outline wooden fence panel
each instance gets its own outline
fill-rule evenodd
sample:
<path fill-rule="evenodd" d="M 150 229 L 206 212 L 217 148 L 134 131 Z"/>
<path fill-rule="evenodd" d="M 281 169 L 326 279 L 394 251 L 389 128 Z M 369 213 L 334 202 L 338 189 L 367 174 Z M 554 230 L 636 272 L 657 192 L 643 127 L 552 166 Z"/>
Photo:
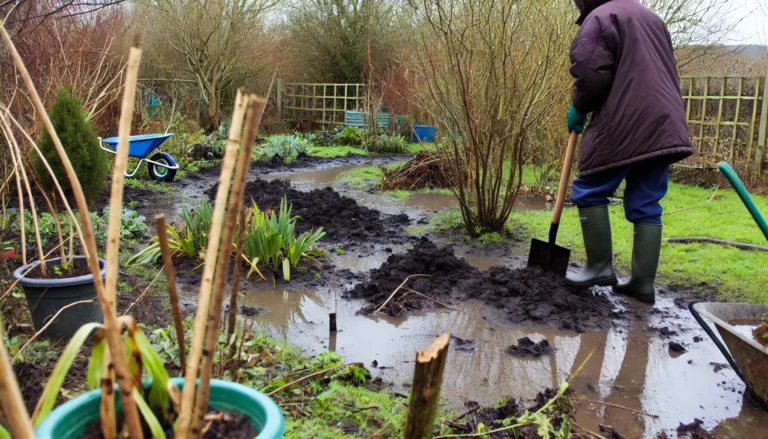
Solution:
<path fill-rule="evenodd" d="M 345 111 L 357 111 L 363 107 L 364 95 L 364 86 L 360 84 L 313 83 L 285 83 L 277 93 L 283 93 L 281 97 L 283 118 L 289 120 L 308 120 L 325 125 L 336 124 L 343 124 Z"/>
<path fill-rule="evenodd" d="M 758 146 L 761 142 L 758 132 L 768 115 L 761 111 L 766 81 L 764 77 L 718 76 L 685 76 L 680 78 L 681 91 L 685 107 L 694 150 L 700 161 L 715 163 L 726 160 L 747 167 L 754 165 L 756 160 L 761 160 L 762 156 L 758 152 Z"/>

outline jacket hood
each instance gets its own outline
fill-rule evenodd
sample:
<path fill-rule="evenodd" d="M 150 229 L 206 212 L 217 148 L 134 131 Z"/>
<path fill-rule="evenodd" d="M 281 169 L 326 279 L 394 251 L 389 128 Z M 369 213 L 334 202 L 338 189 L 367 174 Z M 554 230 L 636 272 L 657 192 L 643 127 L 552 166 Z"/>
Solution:
<path fill-rule="evenodd" d="M 612 0 L 574 0 L 575 5 L 580 10 L 580 15 L 576 22 L 577 25 L 581 25 L 588 15 L 597 8 L 602 5 Z"/>

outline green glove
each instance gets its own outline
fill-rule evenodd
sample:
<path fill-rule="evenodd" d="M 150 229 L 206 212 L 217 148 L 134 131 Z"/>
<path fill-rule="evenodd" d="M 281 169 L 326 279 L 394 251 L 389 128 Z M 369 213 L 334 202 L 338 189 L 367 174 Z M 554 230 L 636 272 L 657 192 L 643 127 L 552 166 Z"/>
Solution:
<path fill-rule="evenodd" d="M 570 133 L 575 131 L 576 133 L 581 134 L 583 133 L 585 126 L 587 122 L 587 115 L 578 112 L 572 104 L 571 104 L 567 113 L 566 119 L 568 132 Z"/>

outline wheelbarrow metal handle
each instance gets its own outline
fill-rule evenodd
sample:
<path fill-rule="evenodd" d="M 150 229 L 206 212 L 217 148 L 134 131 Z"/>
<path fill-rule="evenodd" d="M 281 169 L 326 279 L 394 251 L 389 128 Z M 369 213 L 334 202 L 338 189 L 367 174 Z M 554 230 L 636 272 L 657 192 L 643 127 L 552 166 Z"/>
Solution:
<path fill-rule="evenodd" d="M 696 300 L 688 302 L 688 308 L 695 319 L 712 340 L 716 346 L 724 356 L 731 367 L 737 375 L 745 384 L 749 389 L 749 386 L 742 373 L 727 348 L 723 344 L 707 322 L 703 318 L 695 308 L 695 305 L 701 301 Z"/>

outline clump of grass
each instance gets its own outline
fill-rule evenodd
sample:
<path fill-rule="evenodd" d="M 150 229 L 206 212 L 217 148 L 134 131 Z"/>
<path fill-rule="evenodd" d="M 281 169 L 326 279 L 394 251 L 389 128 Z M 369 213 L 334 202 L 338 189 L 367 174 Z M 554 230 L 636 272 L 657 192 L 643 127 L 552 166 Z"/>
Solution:
<path fill-rule="evenodd" d="M 270 136 L 259 152 L 260 155 L 265 155 L 269 160 L 275 156 L 280 156 L 287 163 L 295 159 L 300 153 L 309 154 L 312 150 L 312 145 L 310 141 L 296 134 L 282 134 Z"/>
<path fill-rule="evenodd" d="M 383 171 L 377 166 L 364 166 L 358 168 L 343 172 L 337 176 L 337 181 L 345 181 L 350 188 L 361 189 L 371 185 L 377 185 L 383 177 Z"/>

